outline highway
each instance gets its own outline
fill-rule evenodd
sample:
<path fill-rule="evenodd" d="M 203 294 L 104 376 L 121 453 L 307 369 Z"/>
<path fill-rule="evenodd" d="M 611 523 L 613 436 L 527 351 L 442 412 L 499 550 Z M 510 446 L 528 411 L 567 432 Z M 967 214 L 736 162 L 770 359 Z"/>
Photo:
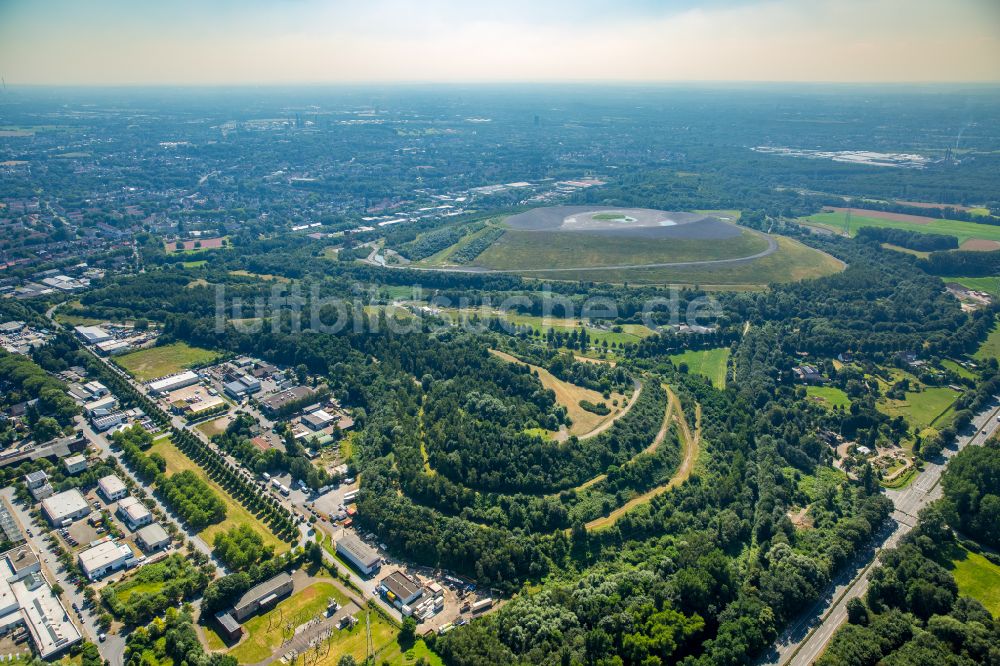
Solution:
<path fill-rule="evenodd" d="M 958 437 L 955 447 L 945 450 L 940 461 L 924 463 L 924 468 L 908 487 L 898 490 L 887 490 L 886 495 L 895 505 L 891 525 L 876 536 L 877 543 L 860 555 L 834 583 L 821 600 L 779 637 L 773 649 L 758 662 L 762 665 L 775 666 L 808 666 L 821 656 L 826 646 L 847 617 L 846 607 L 850 599 L 864 595 L 867 591 L 871 571 L 878 565 L 877 550 L 895 546 L 903 536 L 914 527 L 920 510 L 943 495 L 940 480 L 948 460 L 960 450 L 969 445 L 982 445 L 1000 426 L 997 416 L 1000 412 L 1000 408 L 995 399 L 993 404 L 975 417 L 967 433 Z"/>

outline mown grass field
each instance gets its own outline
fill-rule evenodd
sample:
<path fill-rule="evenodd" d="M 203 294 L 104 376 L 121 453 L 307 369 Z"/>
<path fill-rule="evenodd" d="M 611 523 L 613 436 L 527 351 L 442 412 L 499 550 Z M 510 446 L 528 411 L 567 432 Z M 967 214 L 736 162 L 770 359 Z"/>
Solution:
<path fill-rule="evenodd" d="M 941 366 L 946 369 L 954 372 L 960 377 L 968 379 L 975 379 L 976 375 L 968 369 L 961 365 L 957 362 L 950 359 L 945 359 L 941 361 Z"/>
<path fill-rule="evenodd" d="M 929 222 L 925 224 L 906 221 L 891 220 L 866 216 L 858 214 L 852 214 L 849 227 L 846 223 L 846 212 L 826 212 L 812 215 L 799 219 L 803 222 L 842 232 L 846 229 L 851 236 L 856 235 L 858 229 L 865 227 L 873 227 L 899 229 L 923 233 L 952 235 L 957 237 L 960 244 L 970 239 L 979 239 L 1000 241 L 1000 227 L 992 225 L 961 221 L 928 218 Z"/>
<path fill-rule="evenodd" d="M 553 390 L 557 402 L 565 407 L 568 415 L 574 424 L 567 429 L 570 435 L 583 435 L 621 415 L 629 399 L 621 393 L 612 393 L 610 399 L 605 399 L 601 393 L 559 379 L 543 368 L 528 364 L 532 371 L 537 373 L 539 379 L 545 388 Z M 579 404 L 583 399 L 595 404 L 604 402 L 611 411 L 606 415 L 598 415 L 583 409 Z M 524 363 L 514 356 L 495 350 L 489 350 L 497 357 L 512 363 Z M 617 407 L 611 403 L 615 400 L 619 401 Z"/>
<path fill-rule="evenodd" d="M 727 347 L 704 350 L 691 350 L 678 354 L 670 356 L 671 361 L 678 366 L 682 363 L 687 364 L 689 374 L 697 374 L 708 378 L 717 389 L 725 389 L 726 383 L 727 365 L 731 350 Z"/>
<path fill-rule="evenodd" d="M 116 363 L 123 368 L 139 381 L 144 382 L 179 372 L 191 367 L 212 362 L 219 357 L 218 353 L 213 351 L 191 346 L 183 342 L 177 342 L 172 344 L 139 350 L 115 358 Z"/>
<path fill-rule="evenodd" d="M 947 414 L 959 393 L 947 387 L 925 387 L 921 392 L 907 392 L 904 400 L 880 400 L 877 406 L 884 413 L 892 417 L 901 416 L 917 431 L 933 426 L 938 429 L 947 424 Z"/>
<path fill-rule="evenodd" d="M 168 476 L 184 470 L 191 470 L 206 482 L 219 496 L 226 506 L 226 518 L 220 523 L 210 525 L 199 532 L 199 536 L 211 547 L 217 534 L 241 525 L 247 525 L 262 536 L 264 543 L 273 545 L 275 554 L 289 550 L 290 546 L 276 537 L 270 529 L 219 485 L 199 466 L 179 450 L 167 436 L 154 441 L 148 453 L 158 452 L 166 461 Z"/>
<path fill-rule="evenodd" d="M 961 553 L 952 560 L 953 567 L 952 571 L 959 589 L 960 594 L 972 597 L 981 602 L 994 617 L 1000 617 L 1000 567 L 994 564 L 979 554 L 960 548 Z"/>
<path fill-rule="evenodd" d="M 820 386 L 806 386 L 807 396 L 830 409 L 837 407 L 848 408 L 852 402 L 844 391 L 836 387 Z"/>
<path fill-rule="evenodd" d="M 767 241 L 758 235 L 745 231 L 737 238 L 718 240 L 674 238 L 655 239 L 597 234 L 514 230 L 510 229 L 474 260 L 473 265 L 494 269 L 511 271 L 556 268 L 570 268 L 728 259 L 750 256 L 767 249 Z M 561 274 L 547 274 L 559 279 L 564 279 Z"/>
<path fill-rule="evenodd" d="M 763 288 L 772 283 L 785 283 L 831 275 L 843 271 L 846 265 L 833 257 L 789 238 L 775 235 L 779 248 L 775 253 L 749 262 L 687 267 L 643 268 L 616 270 L 588 270 L 562 271 L 552 274 L 544 274 L 546 279 L 594 281 L 617 284 L 664 284 L 693 285 L 708 290 L 750 290 Z"/>
<path fill-rule="evenodd" d="M 972 357 L 978 360 L 986 360 L 990 358 L 1000 359 L 1000 325 L 995 325 L 988 337 Z"/>

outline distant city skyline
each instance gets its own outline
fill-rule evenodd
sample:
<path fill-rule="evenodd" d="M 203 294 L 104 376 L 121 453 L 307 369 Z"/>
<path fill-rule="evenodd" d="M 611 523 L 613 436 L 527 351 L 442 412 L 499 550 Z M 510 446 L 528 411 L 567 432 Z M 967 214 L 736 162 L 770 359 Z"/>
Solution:
<path fill-rule="evenodd" d="M 93 2 L 0 0 L 0 73 L 8 84 L 198 84 L 599 81 L 604 82 L 744 81 L 875 82 L 1000 82 L 1000 3 L 995 0 L 642 0 L 577 0 L 488 2 L 373 0 L 360 4 L 337 0 L 238 1 L 139 3 L 111 0 Z"/>

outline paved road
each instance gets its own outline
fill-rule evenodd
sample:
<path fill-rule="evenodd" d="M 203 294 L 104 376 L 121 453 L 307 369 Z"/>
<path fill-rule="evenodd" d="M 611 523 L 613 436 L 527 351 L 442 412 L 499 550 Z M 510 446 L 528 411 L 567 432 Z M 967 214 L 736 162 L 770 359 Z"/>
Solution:
<path fill-rule="evenodd" d="M 943 495 L 939 481 L 949 459 L 958 451 L 969 445 L 982 445 L 1000 426 L 997 416 L 1000 412 L 1000 406 L 995 403 L 976 416 L 968 433 L 958 438 L 956 448 L 946 450 L 941 461 L 925 463 L 924 469 L 907 488 L 899 490 L 887 490 L 886 495 L 894 502 L 893 523 L 877 535 L 875 545 L 860 555 L 834 583 L 826 595 L 795 624 L 780 636 L 774 648 L 758 663 L 776 666 L 809 666 L 820 656 L 838 628 L 843 624 L 847 616 L 846 606 L 850 599 L 864 595 L 867 591 L 871 572 L 879 564 L 876 558 L 878 549 L 893 547 L 916 523 L 919 511 Z"/>

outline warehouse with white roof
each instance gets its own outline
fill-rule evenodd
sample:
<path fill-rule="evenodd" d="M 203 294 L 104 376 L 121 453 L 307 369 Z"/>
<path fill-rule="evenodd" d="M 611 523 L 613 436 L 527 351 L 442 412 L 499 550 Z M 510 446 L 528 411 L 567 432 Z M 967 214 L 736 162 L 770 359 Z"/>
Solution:
<path fill-rule="evenodd" d="M 48 520 L 55 526 L 62 526 L 86 516 L 90 514 L 91 509 L 85 498 L 78 489 L 71 489 L 42 500 L 41 507 Z"/>
<path fill-rule="evenodd" d="M 197 383 L 199 380 L 199 375 L 192 371 L 185 371 L 180 373 L 161 378 L 148 383 L 147 388 L 150 394 L 155 395 L 159 395 Z"/>

